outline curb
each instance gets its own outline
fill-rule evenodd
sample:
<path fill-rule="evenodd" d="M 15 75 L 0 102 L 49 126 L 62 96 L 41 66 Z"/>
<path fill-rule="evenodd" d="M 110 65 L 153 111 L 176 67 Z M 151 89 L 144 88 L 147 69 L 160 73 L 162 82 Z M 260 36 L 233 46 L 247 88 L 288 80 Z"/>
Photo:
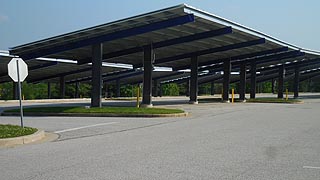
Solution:
<path fill-rule="evenodd" d="M 190 114 L 186 112 L 184 113 L 166 114 L 123 114 L 105 113 L 32 113 L 26 112 L 25 111 L 24 116 L 57 116 L 76 117 L 150 117 L 148 118 L 157 117 L 185 117 L 189 115 Z M 21 115 L 19 113 L 9 112 L 4 112 L 0 114 L 2 115 L 0 116 L 17 116 Z"/>
<path fill-rule="evenodd" d="M 38 141 L 45 137 L 45 134 L 43 130 L 39 130 L 35 133 L 30 135 L 17 137 L 11 138 L 0 139 L 0 147 L 8 147 L 18 145 L 28 144 L 33 142 Z"/>

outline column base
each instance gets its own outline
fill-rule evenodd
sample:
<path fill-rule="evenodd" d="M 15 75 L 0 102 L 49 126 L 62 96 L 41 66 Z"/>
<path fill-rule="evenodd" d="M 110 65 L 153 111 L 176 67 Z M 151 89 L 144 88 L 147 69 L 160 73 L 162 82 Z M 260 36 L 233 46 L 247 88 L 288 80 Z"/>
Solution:
<path fill-rule="evenodd" d="M 189 101 L 189 104 L 198 104 L 198 101 Z"/>
<path fill-rule="evenodd" d="M 153 106 L 153 104 L 140 104 L 140 107 L 143 108 L 152 108 Z"/>

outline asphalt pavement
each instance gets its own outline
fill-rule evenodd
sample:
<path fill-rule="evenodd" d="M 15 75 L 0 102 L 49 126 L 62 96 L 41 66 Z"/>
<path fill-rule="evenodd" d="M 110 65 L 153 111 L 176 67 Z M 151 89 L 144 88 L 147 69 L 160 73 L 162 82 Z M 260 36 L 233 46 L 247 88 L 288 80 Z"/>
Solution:
<path fill-rule="evenodd" d="M 218 103 L 201 103 L 197 105 L 188 105 L 186 97 L 156 99 L 155 106 L 162 107 L 181 108 L 192 114 L 188 117 L 170 118 L 148 118 L 74 117 L 25 117 L 25 125 L 40 128 L 60 135 L 55 141 L 0 149 L 0 180 L 7 180 L 39 180 L 92 179 L 96 180 L 115 179 L 171 179 L 227 179 L 248 180 L 252 179 L 267 180 L 273 179 L 280 180 L 320 179 L 320 99 L 316 96 L 312 98 L 305 96 L 305 104 L 265 104 L 243 103 L 230 104 Z M 0 123 L 19 124 L 19 117 L 0 117 Z M 15 104 L 0 103 L 0 108 L 6 108 Z M 117 102 L 104 102 L 111 105 L 117 104 Z M 26 105 L 42 105 L 34 102 Z M 89 103 L 87 102 L 71 102 L 75 103 Z"/>

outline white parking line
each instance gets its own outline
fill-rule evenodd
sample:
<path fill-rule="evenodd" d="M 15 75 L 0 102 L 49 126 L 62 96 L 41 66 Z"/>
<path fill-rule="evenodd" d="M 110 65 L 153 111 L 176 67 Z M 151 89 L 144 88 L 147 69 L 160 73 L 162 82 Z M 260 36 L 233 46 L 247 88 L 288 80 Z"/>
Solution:
<path fill-rule="evenodd" d="M 79 127 L 67 129 L 53 132 L 56 133 L 61 133 L 66 132 L 73 131 L 81 129 L 83 129 L 92 127 L 101 126 L 115 124 L 120 123 L 118 122 L 111 122 L 107 123 L 103 123 L 91 125 Z"/>
<path fill-rule="evenodd" d="M 303 168 L 308 169 L 320 169 L 320 167 L 308 166 L 303 166 Z"/>

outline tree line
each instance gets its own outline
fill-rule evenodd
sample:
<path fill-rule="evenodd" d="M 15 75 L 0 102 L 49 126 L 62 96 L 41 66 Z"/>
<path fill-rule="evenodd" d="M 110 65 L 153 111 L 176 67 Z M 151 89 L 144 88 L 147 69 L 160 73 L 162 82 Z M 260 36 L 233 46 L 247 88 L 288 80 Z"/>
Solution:
<path fill-rule="evenodd" d="M 28 100 L 37 99 L 48 99 L 48 83 L 42 83 L 32 84 L 23 82 L 22 87 L 22 94 L 24 99 Z M 76 97 L 76 86 L 73 84 L 66 84 L 65 89 L 65 98 L 89 98 L 91 95 L 91 83 L 80 83 L 78 91 L 78 97 Z M 185 83 L 182 84 L 170 83 L 168 84 L 163 84 L 161 87 L 161 96 L 185 96 L 187 92 L 187 87 Z M 300 82 L 299 88 L 300 92 L 320 92 L 320 80 L 311 80 Z M 0 84 L 0 100 L 8 100 L 13 99 L 14 90 L 12 82 Z M 137 93 L 137 85 L 120 85 L 120 97 L 136 97 Z M 272 93 L 272 85 L 271 81 L 267 81 L 269 82 L 258 83 L 256 89 L 256 93 Z M 50 83 L 50 99 L 60 99 L 60 85 L 57 83 Z M 116 87 L 113 83 L 103 87 L 103 97 L 115 97 L 116 93 Z M 211 83 L 207 83 L 199 86 L 198 95 L 211 95 Z M 214 94 L 221 94 L 222 90 L 222 83 L 214 83 Z M 284 89 L 288 89 L 290 93 L 293 92 L 293 81 L 285 82 Z M 234 83 L 230 85 L 230 89 L 235 89 L 235 93 L 238 93 L 239 83 Z M 248 94 L 250 89 L 250 84 L 247 83 L 246 88 Z M 277 87 L 275 84 L 274 89 L 275 94 L 277 91 Z"/>

